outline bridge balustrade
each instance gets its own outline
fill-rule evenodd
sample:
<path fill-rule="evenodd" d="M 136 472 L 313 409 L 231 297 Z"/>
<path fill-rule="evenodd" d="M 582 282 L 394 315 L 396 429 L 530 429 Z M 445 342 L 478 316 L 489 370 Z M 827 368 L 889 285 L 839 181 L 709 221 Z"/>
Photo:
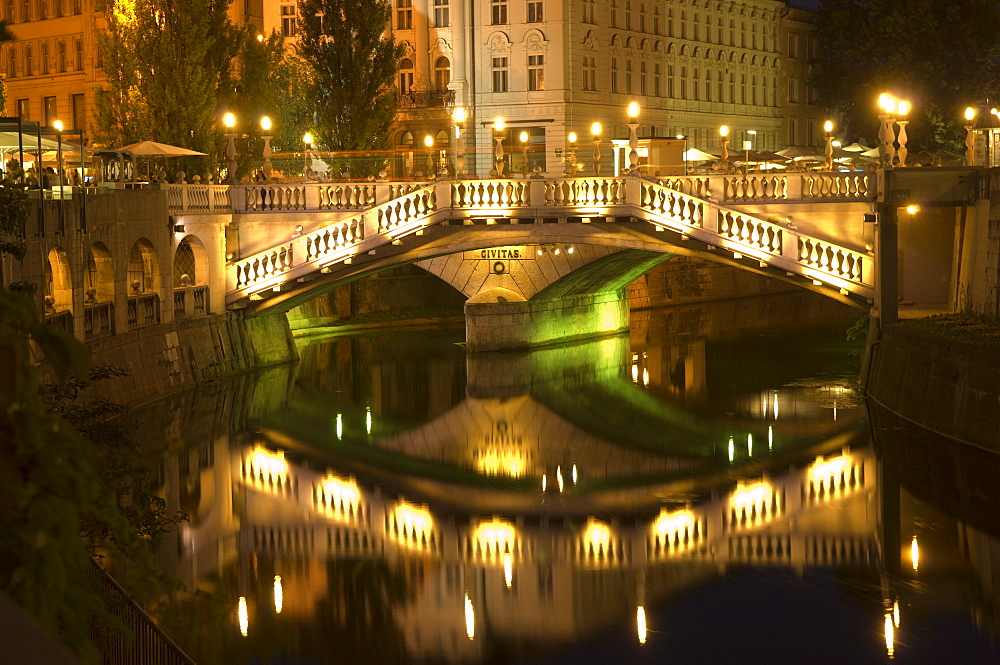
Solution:
<path fill-rule="evenodd" d="M 203 286 L 179 287 L 174 288 L 174 318 L 180 318 L 206 314 L 208 310 L 207 306 L 209 293 L 208 286 Z"/>
<path fill-rule="evenodd" d="M 160 322 L 160 302 L 159 295 L 154 293 L 132 296 L 128 296 L 127 303 L 127 320 L 129 329 L 132 329 Z"/>
<path fill-rule="evenodd" d="M 85 339 L 88 341 L 108 336 L 114 334 L 114 303 L 110 301 L 92 304 L 85 304 L 84 311 L 84 329 Z"/>
<path fill-rule="evenodd" d="M 74 333 L 74 319 L 72 311 L 67 309 L 54 313 L 45 315 L 45 323 L 59 329 L 71 335 Z"/>

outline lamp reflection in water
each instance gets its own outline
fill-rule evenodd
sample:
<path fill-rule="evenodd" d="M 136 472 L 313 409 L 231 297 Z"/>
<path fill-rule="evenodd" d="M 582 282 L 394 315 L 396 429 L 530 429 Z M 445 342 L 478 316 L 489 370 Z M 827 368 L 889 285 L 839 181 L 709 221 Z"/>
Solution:
<path fill-rule="evenodd" d="M 892 614 L 891 612 L 886 612 L 884 619 L 884 635 L 887 654 L 891 660 L 894 658 L 894 650 L 895 632 Z"/>
<path fill-rule="evenodd" d="M 646 643 L 647 633 L 646 613 L 643 605 L 638 605 L 636 615 L 637 634 L 638 640 L 641 645 Z"/>
<path fill-rule="evenodd" d="M 273 588 L 274 594 L 274 605 L 276 614 L 280 614 L 283 606 L 283 592 L 281 579 L 280 575 L 275 575 L 274 578 Z"/>
<path fill-rule="evenodd" d="M 513 563 L 512 556 L 509 552 L 504 554 L 503 559 L 503 564 L 505 584 L 508 589 L 512 588 L 513 572 Z"/>
<path fill-rule="evenodd" d="M 467 592 L 464 597 L 464 608 L 466 629 L 466 633 L 469 640 L 473 640 L 475 636 L 475 615 L 473 605 Z"/>
<path fill-rule="evenodd" d="M 910 553 L 912 567 L 915 572 L 918 570 L 920 554 L 917 538 L 914 534 L 911 542 Z"/>
<path fill-rule="evenodd" d="M 245 637 L 248 635 L 248 619 L 247 602 L 245 597 L 241 596 L 239 599 L 238 608 L 238 620 L 241 634 Z"/>

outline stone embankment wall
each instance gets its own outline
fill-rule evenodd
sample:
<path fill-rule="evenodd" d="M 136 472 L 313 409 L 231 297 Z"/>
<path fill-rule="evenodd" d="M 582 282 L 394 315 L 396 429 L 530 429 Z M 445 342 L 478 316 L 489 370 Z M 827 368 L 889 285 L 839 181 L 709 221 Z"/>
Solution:
<path fill-rule="evenodd" d="M 108 399 L 132 407 L 138 406 L 174 393 L 190 389 L 200 384 L 268 366 L 291 361 L 297 357 L 290 331 L 284 316 L 270 316 L 245 319 L 236 312 L 177 320 L 172 323 L 148 326 L 89 343 L 92 366 L 110 365 L 124 370 L 128 375 L 99 382 L 94 389 Z"/>
<path fill-rule="evenodd" d="M 867 378 L 867 397 L 883 407 L 925 428 L 959 441 L 1000 452 L 1000 351 L 992 351 L 947 340 L 900 323 L 884 328 L 882 340 L 873 345 L 870 352 L 870 367 Z"/>

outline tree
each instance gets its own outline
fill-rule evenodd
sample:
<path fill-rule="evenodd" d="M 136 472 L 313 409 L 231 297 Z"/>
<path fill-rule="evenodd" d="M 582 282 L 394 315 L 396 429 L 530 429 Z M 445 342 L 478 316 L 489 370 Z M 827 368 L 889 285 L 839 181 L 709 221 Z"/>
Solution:
<path fill-rule="evenodd" d="M 112 147 L 147 139 L 173 144 L 207 153 L 211 164 L 217 164 L 225 144 L 216 128 L 222 98 L 227 100 L 238 76 L 234 65 L 241 48 L 246 45 L 249 28 L 237 28 L 228 20 L 228 0 L 108 0 L 106 11 L 107 30 L 100 33 L 98 42 L 107 81 L 104 93 L 97 98 L 98 123 L 97 142 Z"/>
<path fill-rule="evenodd" d="M 3 20 L 5 21 L 0 21 L 0 44 L 15 40 L 16 38 L 9 28 L 9 21 Z M 0 74 L 0 111 L 3 111 L 6 107 L 6 77 Z"/>
<path fill-rule="evenodd" d="M 992 0 L 821 0 L 816 34 L 820 44 L 817 75 L 812 80 L 819 94 L 818 104 L 839 111 L 847 140 L 861 140 L 874 146 L 879 127 L 877 97 L 884 91 L 914 104 L 908 131 L 910 148 L 934 150 L 945 148 L 960 151 L 964 138 L 961 119 L 965 106 L 975 105 L 997 86 L 1000 48 L 1000 7 Z M 953 45 L 960 35 L 960 45 Z"/>
<path fill-rule="evenodd" d="M 303 0 L 299 6 L 299 35 L 298 52 L 312 71 L 312 99 L 315 107 L 317 124 L 315 132 L 318 146 L 333 151 L 367 151 L 389 147 L 389 133 L 396 111 L 393 83 L 404 48 L 384 32 L 393 12 L 387 0 Z"/>

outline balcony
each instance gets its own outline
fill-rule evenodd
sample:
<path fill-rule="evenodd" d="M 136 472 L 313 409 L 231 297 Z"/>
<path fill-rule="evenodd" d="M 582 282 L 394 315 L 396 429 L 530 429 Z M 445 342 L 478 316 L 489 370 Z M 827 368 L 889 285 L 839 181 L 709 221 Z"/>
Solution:
<path fill-rule="evenodd" d="M 411 91 L 405 93 L 395 92 L 398 107 L 402 109 L 411 108 L 442 108 L 455 103 L 455 90 L 437 90 L 415 91 Z"/>

